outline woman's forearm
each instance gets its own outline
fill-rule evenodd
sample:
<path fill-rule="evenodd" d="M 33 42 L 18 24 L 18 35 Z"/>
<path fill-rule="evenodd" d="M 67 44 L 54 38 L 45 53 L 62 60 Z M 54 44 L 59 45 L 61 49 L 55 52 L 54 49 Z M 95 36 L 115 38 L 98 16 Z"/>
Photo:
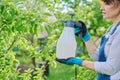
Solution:
<path fill-rule="evenodd" d="M 96 48 L 96 46 L 92 40 L 87 40 L 89 41 L 85 42 L 85 45 L 89 54 L 93 54 L 95 52 Z M 89 61 L 85 60 L 82 61 L 82 66 L 88 68 L 92 70 L 95 70 L 94 66 L 94 62 Z"/>
<path fill-rule="evenodd" d="M 96 49 L 96 47 L 92 40 L 87 40 L 89 41 L 85 42 L 86 47 L 89 54 L 95 53 L 94 52 Z"/>
<path fill-rule="evenodd" d="M 94 67 L 94 62 L 89 61 L 85 60 L 82 61 L 82 66 L 89 69 L 94 70 L 95 70 Z"/>

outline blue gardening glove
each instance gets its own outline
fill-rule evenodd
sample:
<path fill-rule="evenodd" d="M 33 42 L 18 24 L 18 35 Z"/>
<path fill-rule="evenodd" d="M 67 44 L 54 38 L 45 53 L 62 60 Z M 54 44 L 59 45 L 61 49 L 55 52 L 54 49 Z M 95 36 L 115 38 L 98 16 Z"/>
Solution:
<path fill-rule="evenodd" d="M 75 21 L 71 20 L 62 20 L 63 23 L 64 21 L 64 26 L 66 27 L 70 27 L 74 28 L 74 27 L 76 23 Z"/>
<path fill-rule="evenodd" d="M 56 61 L 57 61 L 64 64 L 71 65 L 75 64 L 81 66 L 82 62 L 82 59 L 81 58 L 71 57 L 72 58 L 64 59 L 56 59 Z"/>
<path fill-rule="evenodd" d="M 90 35 L 87 30 L 85 23 L 81 21 L 80 21 L 76 22 L 76 24 L 74 30 L 75 36 L 76 34 L 79 38 L 80 36 L 80 39 L 84 40 L 82 41 L 84 42 L 88 41 L 90 39 Z"/>

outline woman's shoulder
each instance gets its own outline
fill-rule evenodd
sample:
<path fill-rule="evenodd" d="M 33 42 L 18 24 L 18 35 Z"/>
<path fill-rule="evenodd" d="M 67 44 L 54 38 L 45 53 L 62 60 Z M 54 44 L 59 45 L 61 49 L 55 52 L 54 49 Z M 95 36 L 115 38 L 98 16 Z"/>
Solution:
<path fill-rule="evenodd" d="M 112 40 L 116 40 L 120 39 L 120 26 L 119 24 L 114 32 L 113 31 L 115 27 L 114 26 L 111 32 L 113 32 L 110 36 L 110 38 L 114 39 Z"/>
<path fill-rule="evenodd" d="M 120 26 L 119 24 L 116 30 L 113 35 L 114 37 L 114 39 L 119 40 L 120 40 Z"/>
<path fill-rule="evenodd" d="M 116 33 L 119 34 L 120 34 L 120 24 L 119 24 L 116 30 Z"/>
<path fill-rule="evenodd" d="M 118 26 L 118 30 L 120 31 L 120 23 Z"/>

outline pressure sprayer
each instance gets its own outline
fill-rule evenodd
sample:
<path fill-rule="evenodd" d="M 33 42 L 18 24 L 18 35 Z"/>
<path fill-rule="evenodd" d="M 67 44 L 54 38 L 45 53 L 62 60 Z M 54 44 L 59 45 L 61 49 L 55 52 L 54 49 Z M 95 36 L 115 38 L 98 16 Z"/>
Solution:
<path fill-rule="evenodd" d="M 66 26 L 64 26 L 64 28 L 57 42 L 56 53 L 56 58 L 59 59 L 66 59 L 71 57 L 75 57 L 76 49 L 77 45 L 74 32 L 74 27 Z M 72 21 L 72 17 L 75 15 L 72 13 L 70 15 Z M 65 20 L 63 20 L 61 21 L 65 23 Z"/>

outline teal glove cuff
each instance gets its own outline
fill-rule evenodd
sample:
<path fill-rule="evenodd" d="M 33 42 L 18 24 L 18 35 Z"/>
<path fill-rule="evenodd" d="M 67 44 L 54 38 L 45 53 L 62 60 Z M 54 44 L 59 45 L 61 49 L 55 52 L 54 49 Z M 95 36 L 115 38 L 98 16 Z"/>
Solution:
<path fill-rule="evenodd" d="M 87 32 L 84 37 L 82 37 L 83 42 L 85 42 L 89 40 L 90 40 L 90 34 Z"/>
<path fill-rule="evenodd" d="M 74 34 L 76 34 L 80 32 L 80 29 L 78 28 L 74 28 Z"/>
<path fill-rule="evenodd" d="M 67 63 L 65 64 L 71 65 L 75 64 L 81 66 L 82 62 L 82 59 L 80 58 L 70 58 L 64 62 Z"/>

